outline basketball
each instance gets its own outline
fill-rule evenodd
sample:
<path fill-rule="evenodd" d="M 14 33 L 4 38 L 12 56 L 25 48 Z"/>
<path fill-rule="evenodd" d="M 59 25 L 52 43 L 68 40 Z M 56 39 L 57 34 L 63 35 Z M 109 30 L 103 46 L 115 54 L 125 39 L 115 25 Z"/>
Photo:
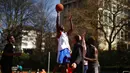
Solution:
<path fill-rule="evenodd" d="M 56 11 L 62 11 L 64 8 L 65 7 L 61 4 L 57 4 L 56 7 Z"/>

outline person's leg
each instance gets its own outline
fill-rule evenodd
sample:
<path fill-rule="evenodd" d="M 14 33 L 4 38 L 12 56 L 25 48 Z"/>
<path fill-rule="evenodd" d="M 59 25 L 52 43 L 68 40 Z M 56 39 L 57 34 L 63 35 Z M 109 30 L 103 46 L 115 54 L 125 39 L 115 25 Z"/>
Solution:
<path fill-rule="evenodd" d="M 6 69 L 5 65 L 1 65 L 1 73 L 6 73 Z"/>
<path fill-rule="evenodd" d="M 58 64 L 54 67 L 53 72 L 53 73 L 57 73 L 56 72 L 59 68 L 59 64 Z"/>
<path fill-rule="evenodd" d="M 70 53 L 70 52 L 68 48 L 67 47 L 64 51 L 64 57 L 63 62 L 65 65 L 65 67 L 66 73 L 68 73 L 68 71 L 70 64 L 69 66 L 70 62 L 70 56 L 71 58 Z"/>
<path fill-rule="evenodd" d="M 68 48 L 64 49 L 58 52 L 57 61 L 61 66 L 62 64 L 62 68 L 60 65 L 62 73 L 66 73 L 66 68 L 67 70 L 66 64 L 70 61 L 66 60 L 67 58 L 70 54 L 69 52 L 68 54 L 68 49 L 66 49 Z M 59 67 L 55 67 L 53 71 L 53 73 L 55 73 L 57 71 Z"/>
<path fill-rule="evenodd" d="M 84 65 L 84 73 L 87 73 L 88 65 Z"/>
<path fill-rule="evenodd" d="M 69 67 L 70 69 L 69 64 L 68 62 L 66 65 L 66 73 L 70 72 L 69 71 Z"/>
<path fill-rule="evenodd" d="M 7 69 L 8 72 L 6 73 L 12 73 L 12 66 L 9 65 Z"/>
<path fill-rule="evenodd" d="M 62 50 L 60 51 L 58 51 L 57 58 L 57 65 L 54 67 L 53 72 L 53 73 L 57 73 L 55 72 L 60 68 L 62 63 L 63 63 L 63 62 L 62 58 L 63 60 L 62 54 Z"/>
<path fill-rule="evenodd" d="M 61 64 L 62 66 L 64 58 L 65 57 L 64 50 L 64 49 L 60 51 L 59 50 L 59 54 L 57 63 Z"/>
<path fill-rule="evenodd" d="M 67 73 L 66 70 L 66 66 L 64 65 L 62 65 L 61 69 L 61 73 Z"/>
<path fill-rule="evenodd" d="M 95 73 L 95 68 L 90 66 L 88 66 L 88 68 L 87 73 Z"/>
<path fill-rule="evenodd" d="M 67 73 L 67 65 L 69 61 L 67 59 L 67 53 L 66 53 L 68 49 L 67 48 L 62 50 L 61 50 L 59 55 L 58 64 L 59 62 L 62 66 L 61 69 L 62 73 Z M 69 53 L 69 55 L 70 55 L 70 54 Z"/>
<path fill-rule="evenodd" d="M 22 73 L 23 73 L 21 69 L 19 72 Z"/>
<path fill-rule="evenodd" d="M 99 73 L 99 67 L 97 66 L 95 66 L 95 73 Z"/>
<path fill-rule="evenodd" d="M 12 69 L 10 65 L 2 65 L 1 68 L 1 72 L 4 73 L 12 73 Z"/>

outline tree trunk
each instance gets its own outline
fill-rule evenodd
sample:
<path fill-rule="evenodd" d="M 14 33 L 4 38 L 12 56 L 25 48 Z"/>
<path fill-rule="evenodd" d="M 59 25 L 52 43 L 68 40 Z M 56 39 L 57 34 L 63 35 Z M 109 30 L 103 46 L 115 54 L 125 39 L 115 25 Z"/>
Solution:
<path fill-rule="evenodd" d="M 40 41 L 39 48 L 41 52 L 42 49 L 42 40 L 43 32 L 41 32 L 40 37 L 40 39 L 39 43 Z"/>
<path fill-rule="evenodd" d="M 41 52 L 42 48 L 42 38 L 43 32 L 40 31 L 38 35 L 37 33 L 36 45 L 36 48 L 40 50 Z"/>
<path fill-rule="evenodd" d="M 112 46 L 111 43 L 108 43 L 108 51 L 111 51 Z"/>

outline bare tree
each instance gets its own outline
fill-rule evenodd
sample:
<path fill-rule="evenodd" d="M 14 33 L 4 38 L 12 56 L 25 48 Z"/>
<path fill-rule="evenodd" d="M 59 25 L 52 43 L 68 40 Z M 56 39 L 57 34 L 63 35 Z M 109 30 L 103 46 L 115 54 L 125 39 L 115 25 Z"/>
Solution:
<path fill-rule="evenodd" d="M 65 20 L 64 25 L 65 23 L 66 28 L 69 28 L 68 18 L 67 18 L 71 13 L 74 25 L 74 29 L 73 33 L 75 34 L 76 33 L 81 34 L 85 31 L 87 31 L 88 36 L 89 35 L 93 35 L 96 40 L 98 37 L 97 31 L 97 27 L 96 27 L 93 25 L 91 25 L 92 21 L 93 23 L 94 21 L 97 17 L 97 12 L 98 8 L 96 2 L 97 4 L 97 0 L 92 0 L 94 1 L 90 0 L 82 0 L 84 1 L 80 3 L 81 5 L 75 8 L 74 7 L 76 6 L 70 5 L 73 7 L 69 7 L 70 9 L 69 8 L 68 13 L 66 12 L 67 13 L 63 15 L 66 15 L 64 19 Z M 97 23 L 98 22 L 95 22 L 95 26 Z"/>
<path fill-rule="evenodd" d="M 97 29 L 98 28 L 100 33 L 104 35 L 102 35 L 105 39 L 105 40 L 108 44 L 108 50 L 111 51 L 112 49 L 112 44 L 117 38 L 115 37 L 119 37 L 118 34 L 121 33 L 119 32 L 127 29 L 124 27 L 128 25 L 129 18 L 128 14 L 129 6 L 126 4 L 128 3 L 123 0 L 115 0 L 117 1 L 111 0 L 100 0 L 100 4 L 103 6 L 100 7 L 99 5 L 98 18 L 98 25 Z"/>
<path fill-rule="evenodd" d="M 54 5 L 52 1 L 53 0 L 39 0 L 35 5 L 36 9 L 35 7 L 36 11 L 35 9 L 36 13 L 36 14 L 31 17 L 31 21 L 37 31 L 37 36 L 36 40 L 37 40 L 36 44 L 37 48 L 41 50 L 42 49 L 44 45 L 42 45 L 42 44 L 44 40 L 43 38 L 44 38 L 45 29 L 49 27 L 51 28 L 48 29 L 52 29 L 51 26 L 53 26 L 53 25 L 49 23 L 53 22 L 48 20 L 53 17 L 51 17 L 51 16 L 54 11 L 55 10 L 51 7 Z"/>
<path fill-rule="evenodd" d="M 128 24 L 129 18 L 128 14 L 129 8 L 129 4 L 123 0 L 92 0 L 94 1 L 90 0 L 85 1 L 87 0 L 83 1 L 83 6 L 76 8 L 74 8 L 70 9 L 71 15 L 72 13 L 74 23 L 76 28 L 75 28 L 76 30 L 74 31 L 79 32 L 81 33 L 83 29 L 87 29 L 88 32 L 92 33 L 93 37 L 94 35 L 96 40 L 100 43 L 100 41 L 98 41 L 98 37 L 103 37 L 105 40 L 102 42 L 107 42 L 108 46 L 108 50 L 111 50 L 112 48 L 112 43 L 116 41 L 117 37 L 121 31 L 127 31 L 126 28 Z M 72 10 L 73 9 L 75 10 Z"/>
<path fill-rule="evenodd" d="M 26 22 L 29 18 L 29 16 L 30 16 L 32 12 L 30 10 L 29 12 L 29 7 L 31 7 L 32 3 L 31 1 L 27 0 L 1 0 L 0 3 L 1 17 L 2 15 L 1 19 L 3 24 L 6 28 L 8 33 L 14 33 L 14 30 L 16 33 L 16 28 L 23 25 L 25 21 Z"/>
<path fill-rule="evenodd" d="M 25 23 L 29 21 L 28 20 L 33 13 L 33 11 L 31 11 L 31 8 L 33 8 L 32 5 L 33 4 L 32 1 L 28 0 L 0 0 L 0 14 L 1 18 L 0 19 L 2 21 L 2 25 L 6 28 L 3 29 L 4 33 L 3 33 L 4 35 L 13 34 L 17 40 L 16 40 L 18 47 L 21 43 L 21 37 L 24 24 L 27 24 Z"/>

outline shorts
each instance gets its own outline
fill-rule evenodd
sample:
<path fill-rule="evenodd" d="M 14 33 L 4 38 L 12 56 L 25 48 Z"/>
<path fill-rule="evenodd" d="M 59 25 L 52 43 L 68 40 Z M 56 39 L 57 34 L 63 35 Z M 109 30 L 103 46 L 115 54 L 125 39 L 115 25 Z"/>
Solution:
<path fill-rule="evenodd" d="M 70 63 L 69 57 L 70 58 L 71 57 L 70 54 L 70 50 L 67 48 L 64 49 L 60 51 L 58 51 L 57 60 L 58 65 L 59 64 L 63 64 Z"/>

